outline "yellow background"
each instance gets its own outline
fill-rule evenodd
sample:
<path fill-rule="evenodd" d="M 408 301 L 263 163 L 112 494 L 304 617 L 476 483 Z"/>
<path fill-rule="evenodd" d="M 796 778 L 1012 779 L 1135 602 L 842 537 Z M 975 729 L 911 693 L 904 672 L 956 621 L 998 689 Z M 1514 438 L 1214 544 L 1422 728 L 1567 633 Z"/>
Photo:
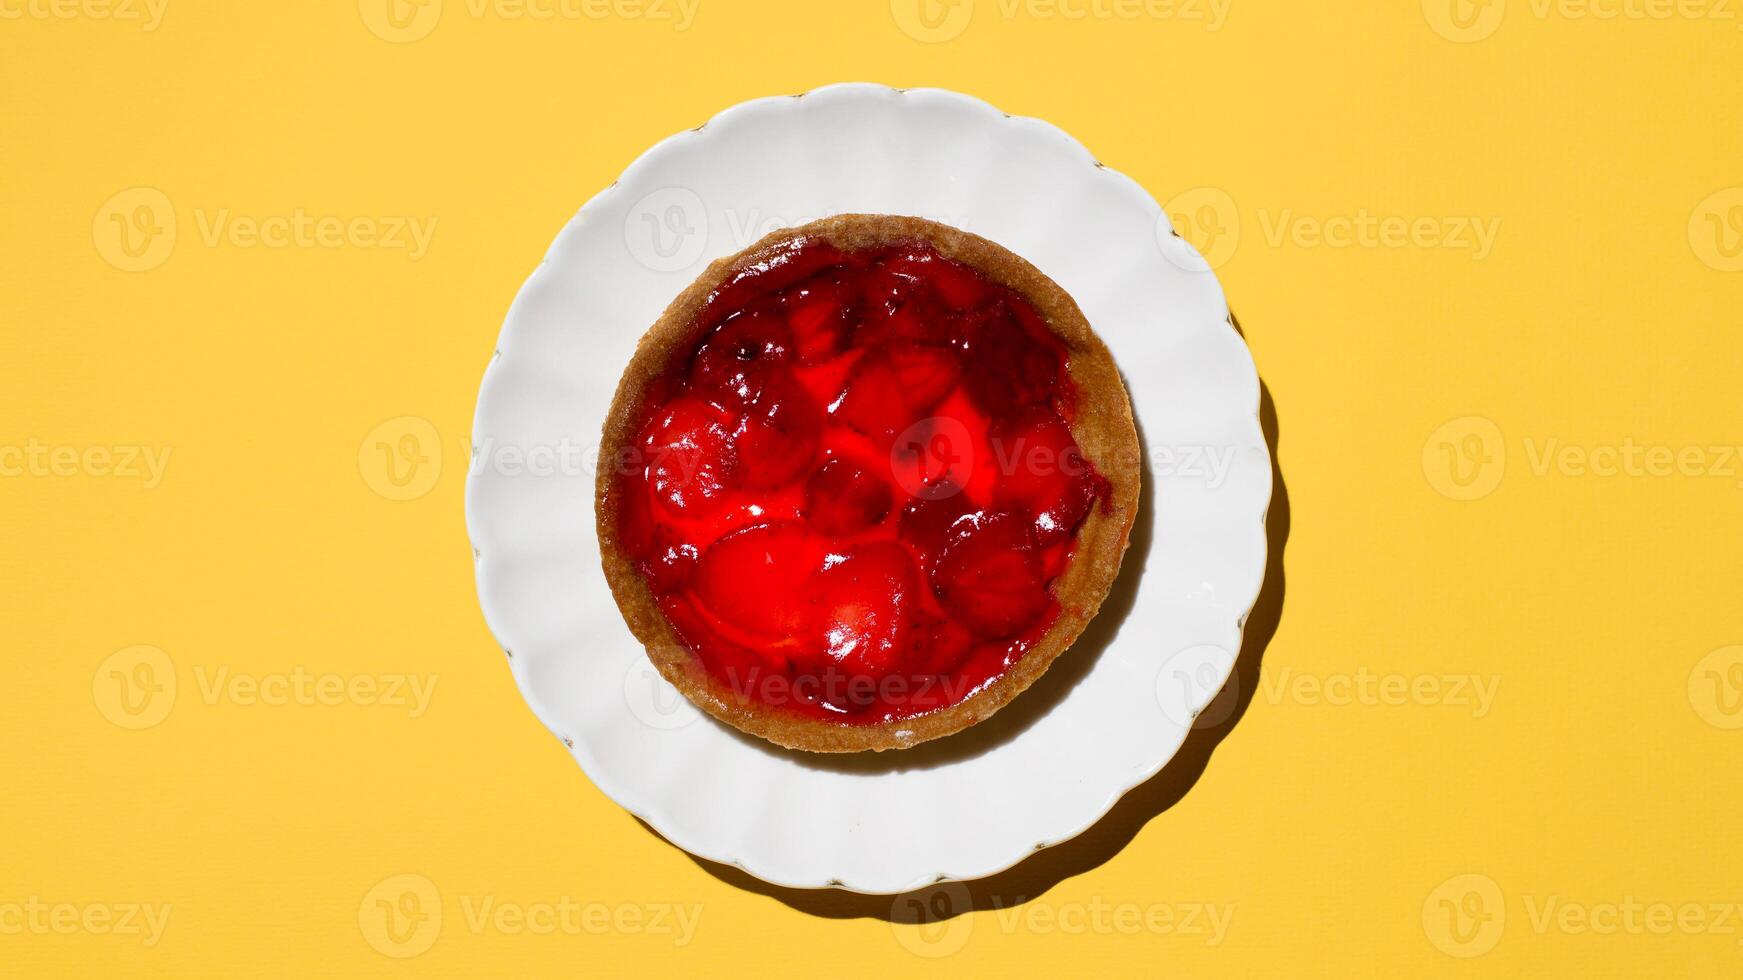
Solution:
<path fill-rule="evenodd" d="M 647 15 L 534 19 L 515 6 L 410 8 L 400 29 L 371 0 L 281 4 L 170 0 L 154 30 L 95 0 L 0 0 L 0 324 L 0 526 L 4 527 L 5 712 L 0 713 L 0 974 L 33 975 L 512 975 L 890 973 L 942 976 L 1094 972 L 1181 975 L 1735 975 L 1743 971 L 1743 918 L 1711 909 L 1742 902 L 1743 649 L 1737 596 L 1743 465 L 1716 448 L 1740 443 L 1743 130 L 1737 97 L 1743 18 L 1736 4 L 1366 4 L 1234 0 L 1214 26 L 1207 6 L 946 4 L 701 1 L 688 28 Z M 478 612 L 461 513 L 465 447 L 479 378 L 510 299 L 567 217 L 646 147 L 741 100 L 846 80 L 952 88 L 1057 124 L 1158 196 L 1213 258 L 1273 400 L 1285 498 L 1272 520 L 1282 551 L 1241 667 L 1237 708 L 1196 735 L 1185 757 L 1084 838 L 942 900 L 978 909 L 929 928 L 889 924 L 890 900 L 781 892 L 690 860 L 600 795 L 526 709 Z M 375 247 L 365 231 L 273 249 L 204 229 L 300 212 L 312 217 L 434 220 L 427 251 Z M 299 671 L 342 679 L 435 678 L 424 714 L 352 688 L 335 703 L 268 704 L 208 687 L 218 675 L 271 682 Z M 525 910 L 561 900 L 601 906 L 618 924 L 539 936 L 468 921 L 483 899 Z M 368 931 L 372 900 L 421 890 L 444 911 L 434 943 L 417 957 Z M 77 909 L 170 905 L 159 939 L 22 919 L 31 900 Z M 402 419 L 425 462 L 409 483 L 370 455 L 378 424 Z M 1667 935 L 1581 928 L 1631 904 L 1705 920 Z M 1341 236 L 1361 216 L 1427 222 L 1403 244 Z M 687 944 L 627 912 L 675 904 L 700 911 Z M 85 450 L 169 452 L 158 481 Z M 158 233 L 164 255 L 122 252 L 115 215 Z M 1185 909 L 1233 909 L 1220 938 L 1184 928 Z M 1480 256 L 1464 219 L 1499 228 Z"/>

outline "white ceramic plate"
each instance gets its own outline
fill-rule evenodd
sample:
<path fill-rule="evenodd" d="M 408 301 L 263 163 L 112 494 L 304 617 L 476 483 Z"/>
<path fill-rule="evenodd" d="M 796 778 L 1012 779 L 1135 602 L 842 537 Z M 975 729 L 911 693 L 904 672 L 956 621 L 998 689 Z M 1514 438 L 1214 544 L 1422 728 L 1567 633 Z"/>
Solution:
<path fill-rule="evenodd" d="M 1096 162 L 1085 148 L 1047 122 L 1013 117 L 960 93 L 854 84 L 744 103 L 651 149 L 569 221 L 510 309 L 480 393 L 466 506 L 483 610 L 533 711 L 567 745 L 596 786 L 681 848 L 780 885 L 894 894 L 942 880 L 987 876 L 1090 827 L 1119 797 L 1163 767 L 1228 675 L 1264 574 L 1271 466 L 1257 416 L 1259 382 L 1215 278 L 1141 186 Z M 1148 457 L 1143 512 L 1120 582 L 1091 631 L 1033 688 L 991 720 L 965 733 L 907 751 L 848 757 L 804 756 L 739 734 L 702 715 L 656 675 L 620 617 L 601 571 L 594 526 L 593 468 L 603 417 L 638 338 L 710 261 L 743 248 L 770 230 L 841 212 L 900 213 L 939 220 L 986 236 L 1027 258 L 1072 294 L 1125 372 Z"/>

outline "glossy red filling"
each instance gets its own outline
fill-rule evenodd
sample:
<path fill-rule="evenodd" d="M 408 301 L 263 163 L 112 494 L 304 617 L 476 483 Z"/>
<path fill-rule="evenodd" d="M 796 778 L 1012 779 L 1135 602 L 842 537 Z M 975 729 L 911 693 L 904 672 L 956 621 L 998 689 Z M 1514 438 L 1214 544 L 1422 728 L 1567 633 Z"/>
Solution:
<path fill-rule="evenodd" d="M 868 723 L 914 715 L 959 702 L 1008 669 L 1047 631 L 1060 610 L 1049 588 L 1071 561 L 1078 527 L 1109 486 L 1081 453 L 1068 427 L 1075 401 L 1064 348 L 1024 297 L 919 242 L 846 253 L 820 240 L 799 239 L 718 287 L 698 315 L 696 341 L 677 354 L 643 399 L 633 448 L 619 462 L 619 543 L 642 573 L 674 630 L 713 677 L 766 705 L 818 717 Z"/>

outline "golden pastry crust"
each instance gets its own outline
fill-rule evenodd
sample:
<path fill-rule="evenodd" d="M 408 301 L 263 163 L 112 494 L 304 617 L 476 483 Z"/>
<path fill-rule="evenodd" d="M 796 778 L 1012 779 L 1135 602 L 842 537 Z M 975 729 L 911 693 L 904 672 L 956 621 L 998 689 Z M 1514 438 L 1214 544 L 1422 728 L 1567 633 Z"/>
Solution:
<path fill-rule="evenodd" d="M 1077 391 L 1077 412 L 1069 427 L 1084 455 L 1110 483 L 1110 498 L 1092 509 L 1078 530 L 1075 557 L 1051 588 L 1061 610 L 1055 622 L 1014 665 L 960 702 L 925 714 L 877 723 L 837 723 L 770 708 L 709 675 L 672 630 L 644 578 L 619 546 L 615 471 L 600 465 L 596 491 L 596 512 L 604 572 L 624 618 L 660 673 L 706 713 L 742 731 L 793 749 L 830 753 L 906 748 L 960 731 L 986 719 L 1031 685 L 1079 636 L 1100 607 L 1117 576 L 1137 512 L 1140 490 L 1140 447 L 1128 395 L 1113 359 L 1074 301 L 1063 289 L 1025 260 L 993 242 L 946 225 L 914 217 L 847 214 L 775 232 L 740 253 L 716 261 L 672 303 L 642 339 L 622 377 L 605 422 L 600 460 L 620 459 L 635 444 L 636 420 L 650 384 L 664 374 L 672 357 L 686 352 L 695 343 L 695 320 L 711 294 L 730 277 L 754 265 L 770 251 L 799 238 L 821 239 L 848 251 L 918 240 L 928 242 L 944 257 L 969 266 L 1024 296 L 1067 349 L 1066 369 Z"/>

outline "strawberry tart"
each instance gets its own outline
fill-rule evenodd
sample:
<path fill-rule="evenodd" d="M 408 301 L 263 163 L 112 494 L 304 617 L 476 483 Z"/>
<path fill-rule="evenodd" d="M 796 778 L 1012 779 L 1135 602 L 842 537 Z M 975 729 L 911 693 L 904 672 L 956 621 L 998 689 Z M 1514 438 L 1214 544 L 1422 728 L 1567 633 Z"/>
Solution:
<path fill-rule="evenodd" d="M 825 753 L 899 749 L 960 731 L 990 716 L 1032 684 L 1076 640 L 1103 602 L 1119 570 L 1139 503 L 1139 444 L 1126 391 L 1111 356 L 1068 294 L 1025 260 L 985 239 L 922 218 L 846 214 L 778 232 L 712 266 L 675 300 L 644 337 L 623 376 L 604 426 L 596 514 L 604 571 L 626 621 L 664 677 L 715 719 L 789 748 Z"/>

